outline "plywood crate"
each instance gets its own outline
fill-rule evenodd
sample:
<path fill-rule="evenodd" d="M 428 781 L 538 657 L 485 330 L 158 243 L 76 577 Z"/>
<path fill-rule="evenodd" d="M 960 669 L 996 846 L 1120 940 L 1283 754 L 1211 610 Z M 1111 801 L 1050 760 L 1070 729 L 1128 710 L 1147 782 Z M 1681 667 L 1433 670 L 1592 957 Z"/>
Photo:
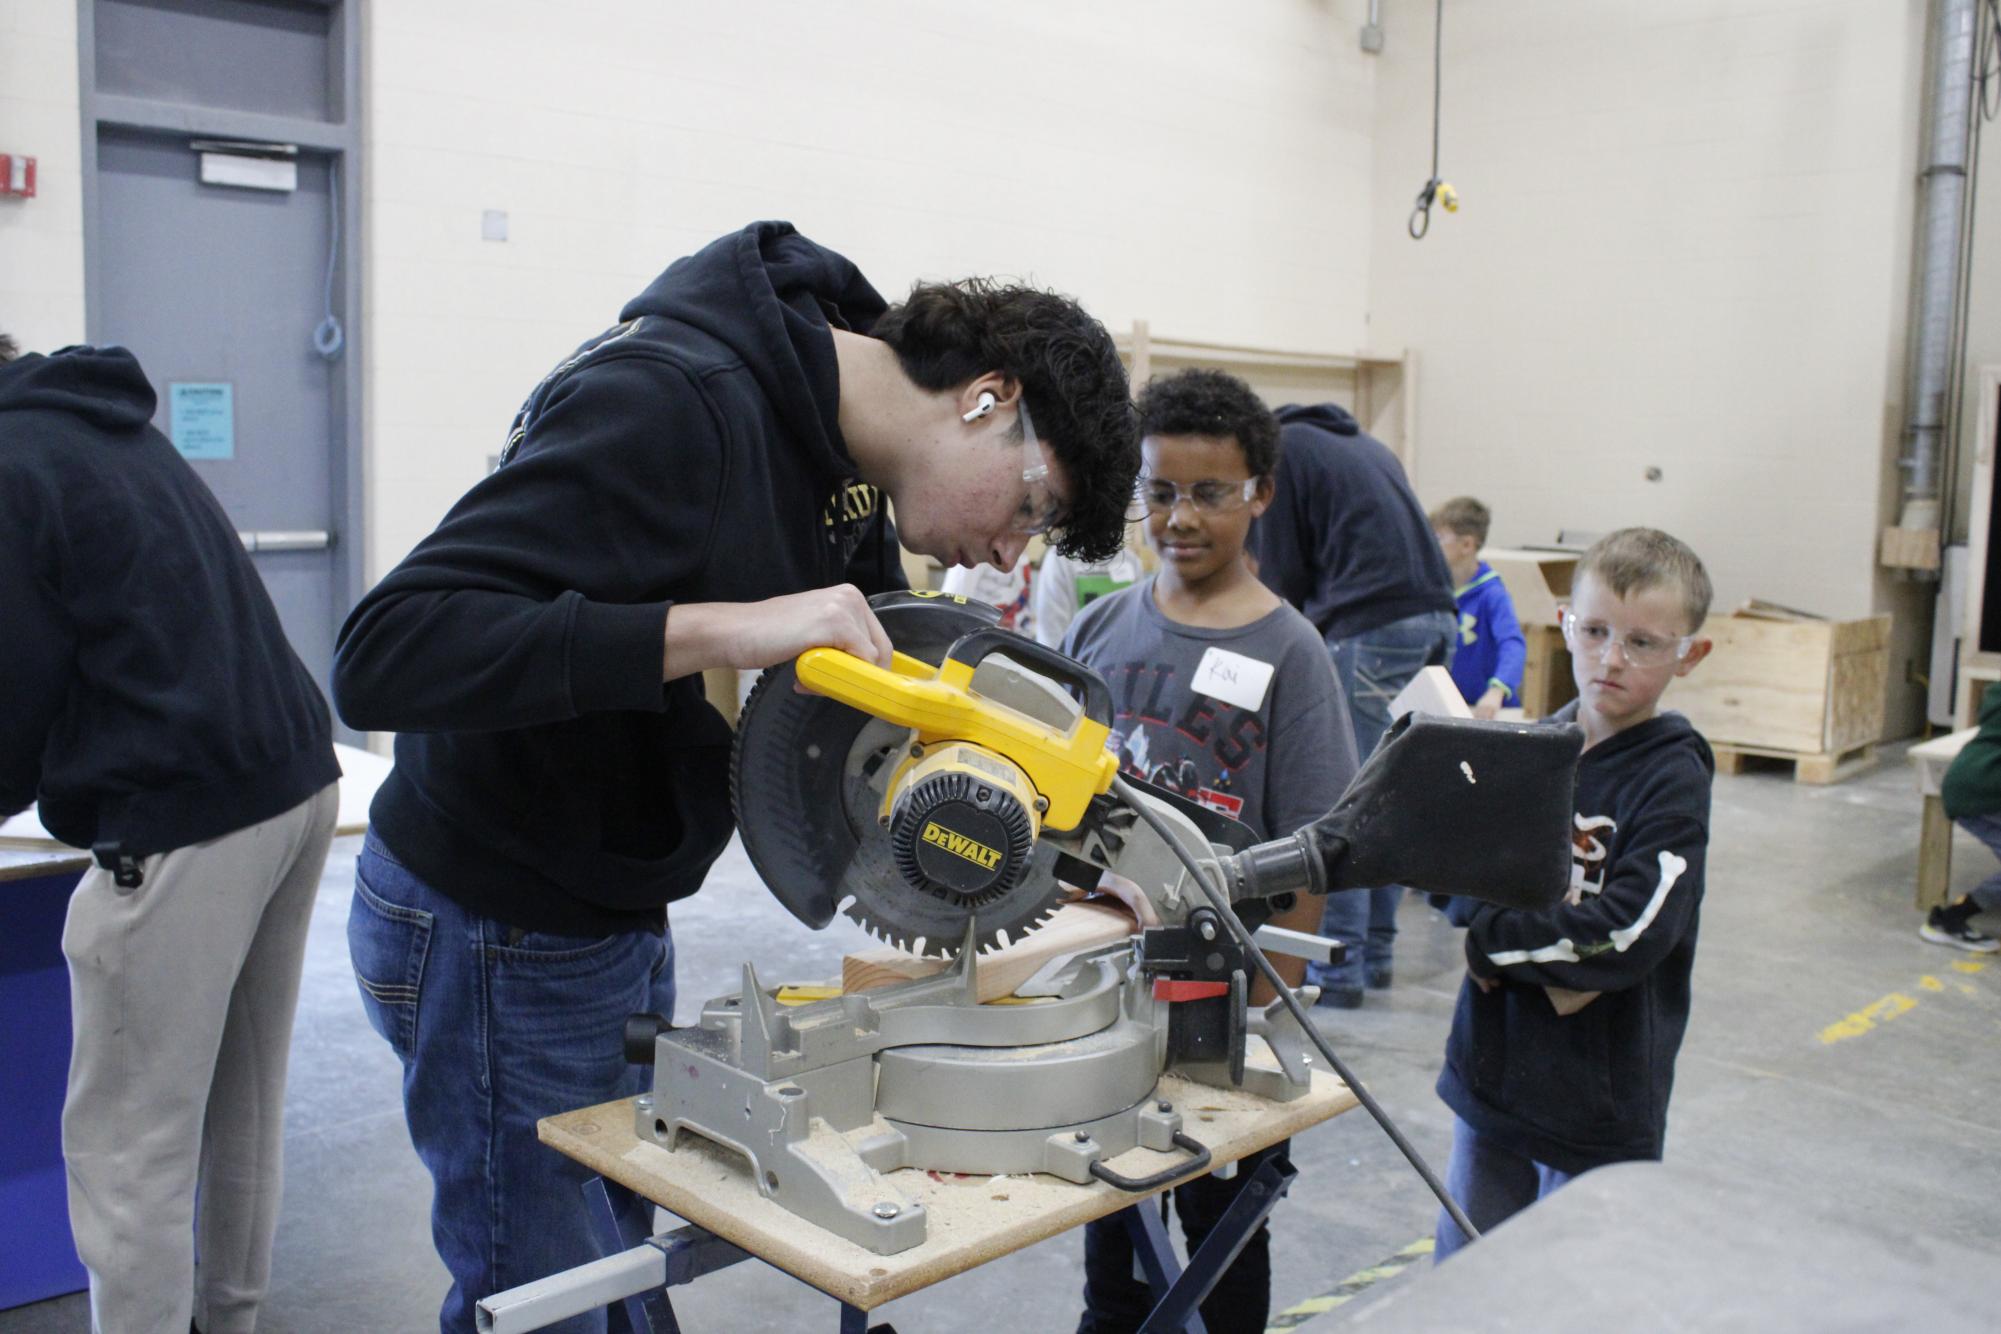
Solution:
<path fill-rule="evenodd" d="M 1557 627 L 1559 623 L 1558 606 L 1568 600 L 1579 553 L 1566 551 L 1490 547 L 1483 550 L 1481 556 L 1500 576 L 1508 591 L 1518 619 L 1525 628 L 1534 625 Z"/>
<path fill-rule="evenodd" d="M 1848 760 L 1867 761 L 1884 725 L 1891 617 L 1882 615 L 1853 620 L 1776 620 L 1741 615 L 1712 619 L 1702 632 L 1715 642 L 1714 652 L 1689 676 L 1673 682 L 1664 705 L 1681 710 L 1718 751 L 1722 767 L 1733 768 L 1738 753 L 1798 760 L 1800 781 L 1833 781 Z"/>
<path fill-rule="evenodd" d="M 1526 656 L 1519 703 L 1526 718 L 1546 717 L 1576 696 L 1570 656 L 1560 632 L 1558 607 L 1569 598 L 1578 552 L 1487 547 L 1480 555 L 1499 575 L 1507 590 L 1526 639 Z"/>
<path fill-rule="evenodd" d="M 1546 717 L 1576 697 L 1571 656 L 1558 629 L 1552 626 L 1528 624 L 1523 626 L 1525 641 L 1525 662 L 1518 704 L 1527 720 Z"/>

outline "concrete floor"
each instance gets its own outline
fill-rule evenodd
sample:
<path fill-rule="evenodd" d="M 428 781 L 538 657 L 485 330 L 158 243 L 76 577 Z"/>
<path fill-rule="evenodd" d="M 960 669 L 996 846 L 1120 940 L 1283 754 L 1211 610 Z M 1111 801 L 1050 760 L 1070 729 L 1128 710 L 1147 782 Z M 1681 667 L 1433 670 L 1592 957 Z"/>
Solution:
<path fill-rule="evenodd" d="M 1907 769 L 1895 754 L 1876 771 L 1830 788 L 1803 787 L 1778 772 L 1719 779 L 1693 1018 L 1678 1068 L 1668 1155 L 1761 1182 L 1777 1198 L 1891 1234 L 1951 1236 L 1981 1247 L 2001 1228 L 2001 1094 L 1993 1053 L 2001 1016 L 2001 965 L 1920 942 L 1911 903 L 1919 806 Z M 312 930 L 289 1096 L 287 1192 L 264 1328 L 301 1334 L 430 1329 L 445 1280 L 428 1243 L 428 1185 L 403 1131 L 395 1059 L 364 1023 L 347 962 L 344 931 L 357 838 L 338 841 L 328 866 Z M 1430 1234 L 1436 1205 L 1379 1129 L 1359 1110 L 1299 1138 L 1293 1148 L 1303 1176 L 1275 1217 L 1275 1311 L 1322 1292 Z M 1462 969 L 1458 936 L 1417 901 L 1405 901 L 1395 989 L 1326 1022 L 1339 1050 L 1442 1172 L 1450 1118 L 1431 1091 Z M 729 990 L 746 947 L 767 972 L 813 978 L 837 972 L 840 952 L 867 938 L 845 925 L 810 934 L 775 905 L 734 846 L 699 897 L 674 909 L 684 1020 L 705 997 Z M 972 1327 L 1055 1332 L 1075 1324 L 1080 1281 L 1078 1241 L 1061 1237 L 877 1311 L 907 1334 L 969 1327 L 968 1312 L 1009 1312 Z M 833 1326 L 833 1302 L 764 1266 L 744 1265 L 680 1290 L 675 1303 L 688 1330 L 786 1331 Z M 0 1334 L 88 1329 L 80 1295 L 0 1314 Z M 1953 884 L 1962 892 L 1994 868 L 1991 857 L 1960 835 Z M 1423 1282 L 1421 1263 L 1387 1282 Z"/>

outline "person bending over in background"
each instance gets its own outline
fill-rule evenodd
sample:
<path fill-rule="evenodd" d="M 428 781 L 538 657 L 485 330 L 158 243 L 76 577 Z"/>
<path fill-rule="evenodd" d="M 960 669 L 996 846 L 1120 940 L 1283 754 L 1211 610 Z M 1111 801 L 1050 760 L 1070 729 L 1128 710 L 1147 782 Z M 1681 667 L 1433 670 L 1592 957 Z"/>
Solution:
<path fill-rule="evenodd" d="M 1702 563 L 1686 545 L 1657 529 L 1631 528 L 1609 534 L 1582 556 L 1562 620 L 1579 696 L 1547 721 L 1580 724 L 1586 737 L 1576 776 L 1571 890 L 1555 908 L 1536 913 L 1454 898 L 1449 915 L 1464 927 L 1467 975 L 1461 987 L 1437 1091 L 1456 1116 L 1446 1185 L 1476 1228 L 1484 1232 L 1590 1168 L 1620 1161 L 1661 1159 L 1675 1059 L 1689 1018 L 1691 974 L 1703 891 L 1714 759 L 1707 744 L 1682 715 L 1658 707 L 1671 681 L 1692 671 L 1711 649 L 1699 635 L 1713 591 Z M 1467 1244 L 1466 1234 L 1441 1211 L 1434 1254 L 1441 1262 Z"/>
<path fill-rule="evenodd" d="M 355 609 L 339 636 L 333 687 L 340 714 L 355 728 L 398 731 L 395 768 L 375 800 L 349 922 L 350 951 L 370 1021 L 403 1059 L 406 1122 L 435 1186 L 433 1236 L 453 1280 L 440 1316 L 445 1331 L 473 1330 L 477 1299 L 597 1257 L 578 1186 L 588 1171 L 536 1142 L 537 1118 L 639 1092 L 644 1076 L 621 1053 L 624 1016 L 674 1007 L 667 903 L 695 892 L 731 834 L 727 724 L 700 693 L 705 668 L 760 669 L 827 645 L 887 666 L 891 648 L 862 593 L 904 586 L 896 539 L 946 564 L 1013 566 L 1032 533 L 1089 558 L 1118 549 L 1139 457 L 1129 389 L 1110 334 L 1067 297 L 980 280 L 920 285 L 890 308 L 852 263 L 777 222 L 763 222 L 724 237 L 672 266 L 539 384 L 518 413 L 498 464 Z M 561 1328 L 603 1328 L 600 1312 Z"/>
<path fill-rule="evenodd" d="M 1156 576 L 1091 603 L 1072 624 L 1064 650 L 1105 676 L 1114 697 L 1113 744 L 1128 771 L 1144 778 L 1166 769 L 1180 794 L 1245 823 L 1259 840 L 1285 837 L 1328 812 L 1352 778 L 1358 764 L 1347 710 L 1323 643 L 1311 624 L 1261 584 L 1244 557 L 1245 533 L 1270 502 L 1278 432 L 1271 414 L 1247 384 L 1219 371 L 1191 370 L 1152 382 L 1139 397 L 1144 467 L 1139 493 L 1147 508 L 1146 537 L 1161 558 Z M 1133 1277 L 1133 1248 L 1123 1220 L 1109 1216 L 1086 1225 L 1086 1308 L 1079 1334 L 1137 1330 L 1152 1306 L 1148 1288 Z M 1200 1308 L 1209 1331 L 1263 1334 L 1270 1303 L 1269 1233 L 1261 1226 Z M 1244 1161 L 1232 1179 L 1203 1176 L 1172 1192 L 1193 1254 L 1264 1159 L 1287 1151 L 1283 1142 Z M 1294 909 L 1273 919 L 1279 925 L 1311 931 L 1320 907 L 1303 894 Z M 1290 985 L 1301 982 L 1302 960 L 1281 959 L 1276 966 Z"/>
<path fill-rule="evenodd" d="M 1508 592 L 1497 573 L 1478 557 L 1486 543 L 1491 517 L 1488 508 L 1475 498 L 1462 496 L 1450 499 L 1429 517 L 1454 583 L 1458 620 L 1457 640 L 1449 672 L 1476 718 L 1493 719 L 1504 704 L 1518 703 L 1526 656 L 1526 643 Z"/>
<path fill-rule="evenodd" d="M 1249 543 L 1261 580 L 1316 625 L 1333 656 L 1360 752 L 1366 759 L 1390 724 L 1390 704 L 1414 675 L 1426 665 L 1449 665 L 1457 622 L 1450 575 L 1436 539 L 1397 459 L 1382 443 L 1362 432 L 1352 415 L 1336 404 L 1279 408 L 1282 446 L 1271 507 L 1255 526 Z M 1361 894 L 1328 895 L 1322 933 L 1361 945 L 1340 965 L 1311 965 L 1324 1005 L 1355 1009 L 1363 1003 L 1363 989 L 1391 986 L 1400 886 L 1390 885 Z"/>
<path fill-rule="evenodd" d="M 338 769 L 325 700 L 286 639 L 274 607 L 220 503 L 152 422 L 157 398 L 136 359 L 124 349 L 79 347 L 25 357 L 0 336 L 0 620 L 8 638 L 0 714 L 0 818 L 35 804 L 49 833 L 96 856 L 72 895 L 63 933 L 75 1033 L 61 1127 L 73 1238 L 88 1272 L 93 1328 L 125 1334 L 252 1331 L 267 1287 L 281 1191 L 284 1090 L 308 924 L 336 818 Z"/>

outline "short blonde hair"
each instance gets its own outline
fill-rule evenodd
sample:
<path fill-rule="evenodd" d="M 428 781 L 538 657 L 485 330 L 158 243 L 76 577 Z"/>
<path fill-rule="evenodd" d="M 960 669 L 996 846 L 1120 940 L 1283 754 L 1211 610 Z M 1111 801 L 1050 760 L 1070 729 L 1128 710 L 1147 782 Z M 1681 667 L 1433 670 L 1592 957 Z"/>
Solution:
<path fill-rule="evenodd" d="M 1491 513 L 1486 505 L 1471 496 L 1458 496 L 1445 502 L 1428 517 L 1433 530 L 1442 530 L 1474 538 L 1477 545 L 1485 547 L 1491 522 Z"/>
<path fill-rule="evenodd" d="M 1696 633 L 1706 620 L 1714 589 L 1702 561 L 1688 545 L 1660 530 L 1634 526 L 1613 532 L 1596 541 L 1579 560 L 1572 582 L 1589 575 L 1621 599 L 1632 592 L 1658 587 L 1671 587 L 1680 593 L 1690 622 L 1686 633 Z"/>

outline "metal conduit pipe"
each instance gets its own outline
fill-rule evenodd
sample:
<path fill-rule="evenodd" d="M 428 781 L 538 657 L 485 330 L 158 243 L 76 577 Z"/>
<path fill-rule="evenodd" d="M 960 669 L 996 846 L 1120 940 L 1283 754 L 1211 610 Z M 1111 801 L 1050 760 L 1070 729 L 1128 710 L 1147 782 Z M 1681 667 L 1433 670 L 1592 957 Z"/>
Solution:
<path fill-rule="evenodd" d="M 1924 148 L 1926 164 L 1921 174 L 1922 214 L 1917 312 L 1911 327 L 1905 439 L 1900 465 L 1905 473 L 1900 528 L 1940 529 L 1941 465 L 1960 263 L 1969 144 L 1977 0 L 1934 0 L 1931 9 L 1931 85 Z"/>

